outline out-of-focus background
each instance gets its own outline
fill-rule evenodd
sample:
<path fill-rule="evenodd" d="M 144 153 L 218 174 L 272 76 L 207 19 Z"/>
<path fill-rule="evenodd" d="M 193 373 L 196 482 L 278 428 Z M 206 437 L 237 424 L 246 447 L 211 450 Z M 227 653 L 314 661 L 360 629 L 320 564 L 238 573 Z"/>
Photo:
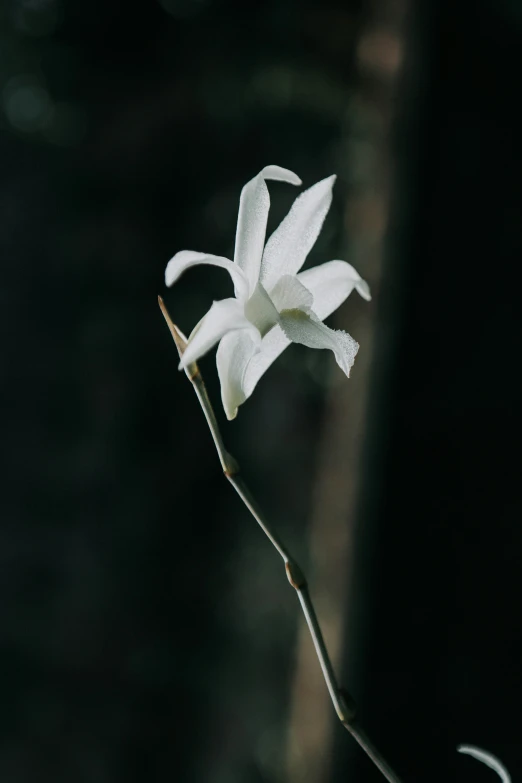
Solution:
<path fill-rule="evenodd" d="M 522 544 L 520 476 L 522 314 L 517 283 L 522 249 L 520 96 L 522 11 L 514 0 L 415 3 L 410 0 L 284 0 L 244 3 L 221 0 L 154 0 L 134 4 L 111 0 L 3 0 L 0 12 L 1 487 L 0 492 L 0 778 L 3 783 L 118 783 L 147 780 L 224 783 L 370 783 L 380 776 L 334 717 L 283 565 L 223 477 L 190 383 L 177 370 L 176 352 L 156 304 L 160 292 L 179 326 L 189 332 L 213 300 L 230 295 L 230 281 L 219 269 L 194 268 L 172 290 L 164 291 L 163 268 L 176 250 L 188 248 L 231 256 L 240 187 L 268 163 L 296 170 L 306 185 L 337 172 L 333 206 L 307 265 L 344 257 L 370 282 L 375 297 L 369 306 L 354 294 L 328 323 L 351 332 L 362 346 L 348 382 L 328 354 L 293 346 L 274 364 L 232 424 L 221 414 L 213 354 L 200 362 L 228 441 L 259 501 L 306 571 L 337 670 L 358 701 L 362 724 L 405 781 L 493 780 L 493 772 L 454 751 L 461 741 L 485 747 L 503 760 L 516 780 L 521 775 Z M 274 183 L 269 231 L 276 227 L 296 195 L 291 187 Z"/>

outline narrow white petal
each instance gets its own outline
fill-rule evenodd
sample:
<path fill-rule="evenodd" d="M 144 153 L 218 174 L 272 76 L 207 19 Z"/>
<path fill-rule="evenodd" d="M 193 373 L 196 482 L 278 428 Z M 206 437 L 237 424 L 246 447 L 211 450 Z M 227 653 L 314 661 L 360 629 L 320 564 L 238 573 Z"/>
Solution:
<path fill-rule="evenodd" d="M 332 330 L 321 322 L 313 313 L 309 315 L 299 310 L 285 310 L 280 315 L 280 324 L 286 336 L 292 341 L 312 348 L 323 349 L 329 349 L 334 352 L 338 365 L 348 377 L 359 347 L 358 343 L 346 332 L 338 330 Z"/>
<path fill-rule="evenodd" d="M 308 288 L 294 275 L 283 275 L 277 282 L 270 292 L 270 297 L 278 312 L 287 309 L 299 309 L 309 313 L 314 300 L 314 296 Z"/>
<path fill-rule="evenodd" d="M 177 253 L 169 262 L 166 268 L 165 275 L 165 281 L 167 286 L 172 286 L 187 269 L 198 264 L 203 264 L 215 266 L 223 268 L 227 270 L 232 278 L 234 285 L 236 296 L 241 299 L 245 299 L 248 295 L 248 283 L 244 274 L 232 261 L 223 257 L 193 251 L 185 250 Z"/>
<path fill-rule="evenodd" d="M 317 183 L 299 196 L 296 200 L 287 216 L 271 236 L 266 245 L 262 260 L 260 280 L 266 289 L 270 290 L 281 276 L 287 274 L 294 275 L 299 271 L 318 236 L 332 200 L 332 189 L 336 176 L 331 176 Z"/>
<path fill-rule="evenodd" d="M 294 172 L 276 165 L 269 165 L 264 167 L 260 174 L 265 180 L 280 181 L 298 186 L 302 185 L 302 181 Z"/>
<path fill-rule="evenodd" d="M 217 368 L 220 381 L 222 402 L 227 417 L 230 421 L 235 418 L 239 407 L 247 398 L 244 387 L 244 378 L 247 365 L 256 351 L 256 346 L 248 331 L 240 330 L 228 333 L 221 339 L 217 352 Z"/>
<path fill-rule="evenodd" d="M 338 308 L 355 288 L 362 297 L 368 301 L 371 299 L 370 291 L 368 285 L 349 263 L 339 260 L 334 260 L 298 273 L 297 278 L 313 295 L 313 305 L 314 311 L 319 318 L 323 320 Z"/>
<path fill-rule="evenodd" d="M 282 181 L 295 185 L 302 185 L 301 180 L 293 172 L 275 165 L 266 167 L 243 187 L 240 199 L 234 258 L 235 263 L 243 270 L 249 282 L 249 289 L 252 294 L 259 278 L 259 273 L 265 238 L 267 221 L 270 203 L 269 195 L 265 180 L 275 180 Z"/>
<path fill-rule="evenodd" d="M 259 332 L 245 317 L 242 304 L 235 299 L 225 299 L 214 303 L 208 312 L 194 329 L 189 338 L 188 344 L 179 366 L 181 370 L 192 362 L 196 361 L 214 346 L 228 332 L 240 329 L 248 329 L 252 334 L 252 339 L 259 343 L 261 339 Z"/>
<path fill-rule="evenodd" d="M 276 325 L 261 341 L 260 350 L 251 359 L 247 366 L 243 381 L 243 386 L 246 399 L 251 395 L 261 377 L 271 365 L 291 342 L 285 335 L 280 326 Z"/>
<path fill-rule="evenodd" d="M 458 752 L 469 755 L 482 762 L 496 772 L 502 780 L 502 783 L 511 783 L 511 779 L 507 770 L 500 760 L 490 753 L 474 746 L 468 745 L 460 745 L 456 748 Z"/>

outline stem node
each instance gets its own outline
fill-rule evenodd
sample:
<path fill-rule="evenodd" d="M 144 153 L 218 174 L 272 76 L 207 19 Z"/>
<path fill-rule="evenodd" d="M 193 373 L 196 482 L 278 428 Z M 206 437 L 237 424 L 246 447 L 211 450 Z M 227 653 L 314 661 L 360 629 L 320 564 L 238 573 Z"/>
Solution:
<path fill-rule="evenodd" d="M 353 723 L 357 712 L 357 706 L 351 694 L 345 688 L 339 688 L 339 702 L 343 712 L 343 718 L 341 721 L 346 728 Z"/>
<path fill-rule="evenodd" d="M 307 586 L 306 578 L 298 564 L 292 560 L 285 560 L 285 568 L 287 577 L 290 584 L 298 591 Z"/>

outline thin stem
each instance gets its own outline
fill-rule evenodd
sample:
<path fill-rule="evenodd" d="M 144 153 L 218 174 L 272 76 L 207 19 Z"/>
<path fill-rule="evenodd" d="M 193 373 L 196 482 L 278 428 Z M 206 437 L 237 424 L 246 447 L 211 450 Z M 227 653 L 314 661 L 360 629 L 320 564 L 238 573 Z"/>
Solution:
<path fill-rule="evenodd" d="M 351 698 L 346 704 L 347 699 L 341 694 L 326 646 L 312 600 L 309 593 L 308 586 L 304 586 L 298 592 L 298 596 L 319 660 L 325 681 L 332 701 L 337 714 L 341 722 L 345 721 L 349 714 L 352 720 L 355 715 L 355 704 Z"/>
<path fill-rule="evenodd" d="M 270 527 L 263 516 L 244 481 L 237 471 L 235 474 L 226 473 L 225 475 L 236 491 L 243 502 L 275 548 L 279 553 L 286 564 L 290 562 L 290 557 L 288 551 L 275 532 Z"/>
<path fill-rule="evenodd" d="M 359 725 L 357 719 L 348 724 L 343 724 L 377 767 L 385 778 L 391 783 L 402 783 L 398 777 L 369 739 L 364 731 Z"/>
<path fill-rule="evenodd" d="M 185 368 L 185 373 L 193 385 L 210 430 L 224 474 L 261 528 L 283 559 L 288 580 L 297 593 L 332 702 L 341 723 L 353 736 L 376 766 L 390 783 L 402 783 L 356 722 L 356 704 L 346 690 L 339 688 L 310 594 L 305 576 L 284 545 L 264 517 L 246 484 L 239 474 L 239 465 L 225 447 L 218 423 L 197 363 L 193 362 Z M 161 297 L 157 298 L 181 359 L 187 344 L 187 339 L 172 321 Z"/>

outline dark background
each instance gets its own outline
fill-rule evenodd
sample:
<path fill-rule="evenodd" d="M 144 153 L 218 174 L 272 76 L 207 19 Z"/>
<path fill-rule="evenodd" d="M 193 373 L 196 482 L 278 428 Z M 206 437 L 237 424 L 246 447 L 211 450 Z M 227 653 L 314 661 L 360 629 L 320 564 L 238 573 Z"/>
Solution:
<path fill-rule="evenodd" d="M 350 683 L 368 732 L 406 781 L 493 780 L 493 772 L 454 751 L 460 741 L 483 746 L 504 760 L 515 781 L 521 770 L 521 638 L 520 353 L 522 319 L 517 282 L 522 247 L 520 77 L 522 10 L 514 0 L 419 4 L 388 2 L 235 3 L 215 0 L 172 0 L 132 4 L 109 0 L 4 0 L 0 13 L 0 184 L 2 479 L 0 497 L 0 776 L 3 782 L 172 780 L 235 783 L 286 780 L 282 758 L 297 610 L 278 561 L 222 477 L 191 388 L 177 371 L 174 349 L 156 305 L 167 260 L 183 247 L 231 255 L 240 187 L 268 162 L 291 168 L 309 185 L 336 170 L 340 175 L 331 214 L 311 260 L 315 265 L 351 246 L 344 237 L 342 205 L 352 192 L 355 160 L 344 143 L 357 119 L 347 110 L 364 81 L 356 56 L 360 32 L 375 21 L 405 15 L 399 33 L 406 56 L 393 93 L 391 204 L 382 278 L 372 309 L 375 337 L 358 514 L 357 611 L 362 629 L 357 678 Z M 314 481 L 315 451 L 325 413 L 324 361 L 295 348 L 273 366 L 226 435 L 270 516 L 306 562 L 302 537 Z M 213 300 L 230 294 L 220 270 L 195 270 L 164 296 L 177 322 L 188 332 Z M 376 781 L 380 776 L 337 725 L 329 781 Z M 275 185 L 270 228 L 283 216 L 293 197 Z M 212 357 L 201 362 L 213 397 L 219 396 Z"/>

